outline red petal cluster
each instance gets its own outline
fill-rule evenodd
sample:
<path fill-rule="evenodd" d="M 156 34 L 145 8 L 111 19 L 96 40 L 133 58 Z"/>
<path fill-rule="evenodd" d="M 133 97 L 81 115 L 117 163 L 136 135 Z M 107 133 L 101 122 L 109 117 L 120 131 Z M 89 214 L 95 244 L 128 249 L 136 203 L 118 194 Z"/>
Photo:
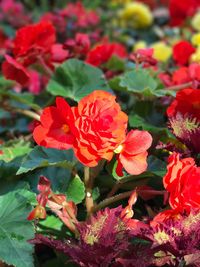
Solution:
<path fill-rule="evenodd" d="M 200 167 L 196 166 L 193 158 L 180 159 L 180 155 L 177 153 L 173 153 L 169 158 L 169 163 L 167 167 L 167 173 L 163 179 L 164 186 L 170 194 L 169 202 L 171 207 L 181 212 L 185 211 L 190 212 L 192 209 L 200 207 Z"/>
<path fill-rule="evenodd" d="M 169 9 L 171 21 L 171 25 L 173 26 L 177 26 L 181 25 L 185 21 L 188 16 L 190 16 L 194 15 L 194 14 L 200 5 L 200 4 L 199 0 L 170 0 L 169 5 Z"/>
<path fill-rule="evenodd" d="M 187 114 L 194 118 L 197 118 L 199 122 L 200 120 L 200 90 L 196 89 L 192 89 L 188 88 L 189 89 L 184 89 L 179 91 L 177 94 L 175 99 L 168 108 L 167 111 L 168 118 L 169 117 L 175 116 L 177 113 L 181 113 L 182 115 Z"/>
<path fill-rule="evenodd" d="M 97 165 L 98 161 L 103 158 L 109 160 L 111 160 L 113 156 L 113 152 L 116 148 L 125 138 L 125 134 L 127 126 L 128 117 L 125 113 L 121 111 L 119 104 L 115 100 L 115 96 L 107 92 L 103 91 L 95 91 L 89 95 L 85 97 L 78 103 L 78 107 L 74 109 L 75 119 L 75 125 L 78 130 L 78 134 L 76 137 L 77 141 L 74 147 L 76 156 L 80 161 L 88 166 L 92 167 Z"/>
<path fill-rule="evenodd" d="M 56 34 L 54 26 L 49 22 L 45 21 L 23 27 L 17 31 L 15 39 L 13 41 L 13 47 L 12 54 L 13 52 L 13 57 L 6 55 L 6 61 L 3 62 L 2 66 L 3 74 L 7 79 L 11 79 L 16 81 L 23 86 L 28 86 L 31 82 L 30 75 L 28 67 L 35 63 L 39 63 L 41 67 L 43 67 L 45 73 L 49 73 L 53 67 L 53 62 L 61 62 L 68 57 L 68 52 L 64 50 L 62 46 L 56 43 Z"/>
<path fill-rule="evenodd" d="M 22 62 L 26 65 L 28 65 L 34 63 L 39 55 L 42 56 L 50 51 L 51 47 L 55 42 L 56 40 L 56 36 L 55 29 L 51 23 L 49 22 L 40 22 L 40 23 L 29 25 L 18 30 L 16 34 L 16 36 L 13 43 L 14 43 L 13 53 L 15 57 L 16 58 L 21 57 L 25 60 Z"/>
<path fill-rule="evenodd" d="M 93 48 L 88 54 L 86 61 L 88 63 L 95 66 L 98 66 L 107 62 L 111 59 L 112 56 L 116 56 L 123 59 L 127 57 L 127 53 L 125 48 L 123 45 L 116 43 L 107 43 L 103 44 L 100 44 Z"/>
<path fill-rule="evenodd" d="M 44 109 L 41 118 L 41 124 L 34 129 L 33 136 L 37 144 L 47 147 L 62 149 L 67 149 L 71 148 L 75 140 L 73 131 L 74 117 L 71 108 L 63 98 L 57 96 L 56 103 L 56 107 L 48 107 Z"/>
<path fill-rule="evenodd" d="M 129 173 L 137 175 L 146 170 L 147 165 L 146 160 L 147 154 L 146 150 L 150 147 L 152 140 L 151 136 L 148 132 L 135 130 L 130 132 L 126 137 L 127 124 L 128 118 L 126 114 L 122 112 L 120 106 L 115 100 L 115 96 L 105 91 L 98 90 L 85 97 L 79 102 L 77 107 L 70 108 L 70 107 L 63 98 L 59 97 L 56 100 L 56 107 L 49 107 L 45 108 L 41 116 L 41 123 L 34 129 L 33 136 L 37 144 L 47 147 L 62 149 L 66 149 L 73 148 L 76 156 L 80 162 L 87 166 L 92 167 L 96 166 L 101 159 L 111 160 L 118 147 L 124 148 L 116 152 L 119 154 L 118 161 L 125 169 Z"/>
<path fill-rule="evenodd" d="M 173 58 L 177 64 L 181 65 L 185 65 L 188 64 L 190 57 L 195 51 L 196 49 L 187 41 L 181 41 L 174 45 L 173 50 Z"/>
<path fill-rule="evenodd" d="M 135 175 L 136 175 L 140 174 L 146 170 L 147 166 L 147 161 L 146 161 L 148 153 L 147 154 L 147 149 L 151 146 L 152 142 L 152 138 L 150 134 L 147 131 L 131 130 L 126 137 L 125 141 L 119 146 L 121 146 L 121 150 L 118 159 L 118 165 L 116 169 L 116 171 L 119 176 L 123 176 L 122 170 L 122 166 L 129 173 Z"/>

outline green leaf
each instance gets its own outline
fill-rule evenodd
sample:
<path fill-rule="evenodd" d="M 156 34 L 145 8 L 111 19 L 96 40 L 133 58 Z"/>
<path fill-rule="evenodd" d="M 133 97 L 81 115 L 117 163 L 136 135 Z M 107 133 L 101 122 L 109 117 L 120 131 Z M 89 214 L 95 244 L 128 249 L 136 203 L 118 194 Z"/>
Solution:
<path fill-rule="evenodd" d="M 3 76 L 0 76 L 0 89 L 1 87 L 0 93 L 1 95 L 2 90 L 7 89 L 11 87 L 13 87 L 11 86 L 15 83 L 13 81 L 5 79 Z"/>
<path fill-rule="evenodd" d="M 159 134 L 164 133 L 167 135 L 168 135 L 168 131 L 167 128 L 163 127 L 161 127 L 155 126 L 147 122 L 143 118 L 136 114 L 134 115 L 130 115 L 129 118 L 129 122 L 130 126 L 136 128 L 140 128 L 144 130 L 150 131 L 150 132 Z"/>
<path fill-rule="evenodd" d="M 30 107 L 35 110 L 39 110 L 42 109 L 38 105 L 34 103 L 35 99 L 35 96 L 33 94 L 25 92 L 26 93 L 18 93 L 14 91 L 10 90 L 5 90 L 1 88 L 0 89 L 0 95 L 2 95 L 10 98 L 10 99 L 25 105 L 29 107 Z"/>
<path fill-rule="evenodd" d="M 125 74 L 121 76 L 121 80 L 120 85 L 127 88 L 127 90 L 132 92 L 147 95 L 152 92 L 157 88 L 157 81 L 152 77 L 150 75 L 148 71 L 144 69 L 134 69 L 134 70 L 126 72 Z"/>
<path fill-rule="evenodd" d="M 68 150 L 69 151 L 63 150 L 59 150 L 50 148 L 46 148 L 38 146 L 36 146 L 24 159 L 21 165 L 21 166 L 17 172 L 17 175 L 24 173 L 43 167 L 60 167 L 65 168 L 70 170 L 73 169 L 73 168 L 75 164 L 72 160 L 73 154 L 72 156 L 72 151 Z"/>
<path fill-rule="evenodd" d="M 54 216 L 55 215 L 50 215 L 52 216 L 47 216 L 47 217 L 45 220 L 41 220 L 39 223 L 39 229 L 37 230 L 38 232 L 46 230 L 47 232 L 47 230 L 52 232 L 53 231 L 61 231 L 63 224 L 63 223 L 59 218 Z"/>
<path fill-rule="evenodd" d="M 83 183 L 78 175 L 77 174 L 69 184 L 68 188 L 67 189 L 67 200 L 71 200 L 77 204 L 82 202 L 82 201 L 85 197 L 85 190 L 84 183 Z"/>
<path fill-rule="evenodd" d="M 47 91 L 53 95 L 57 95 L 70 98 L 76 101 L 78 101 L 85 96 L 89 94 L 95 90 L 103 90 L 108 91 L 109 89 L 106 80 L 105 80 L 103 72 L 99 69 L 76 59 L 70 59 L 65 62 L 56 69 L 55 73 L 52 78 L 49 82 L 47 87 Z"/>
<path fill-rule="evenodd" d="M 156 78 L 152 77 L 150 72 L 146 69 L 145 69 L 140 68 L 125 72 L 121 77 L 120 75 L 120 81 L 119 86 L 124 87 L 127 89 L 125 90 L 135 93 L 140 94 L 146 97 L 161 97 L 167 95 L 175 96 L 175 92 L 171 90 L 164 90 L 159 86 L 159 82 Z"/>
<path fill-rule="evenodd" d="M 150 155 L 152 156 L 149 156 L 147 160 L 148 164 L 148 167 L 147 172 L 149 172 L 158 176 L 163 177 L 166 173 L 166 163 L 163 161 L 154 156 Z"/>
<path fill-rule="evenodd" d="M 13 265 L 17 267 L 33 267 L 33 259 L 32 255 L 33 251 L 33 246 L 27 242 L 34 237 L 34 230 L 32 224 L 26 219 L 30 210 L 27 206 L 27 200 L 18 193 L 18 191 L 14 191 L 5 195 L 0 196 L 0 248 L 0 260 L 10 265 Z"/>
<path fill-rule="evenodd" d="M 113 55 L 107 63 L 105 64 L 107 69 L 114 71 L 123 71 L 125 68 L 125 64 L 124 60 L 123 60 L 118 57 L 114 55 Z"/>
<path fill-rule="evenodd" d="M 24 140 L 20 139 L 19 140 L 15 140 L 4 143 L 1 146 L 0 144 L 0 149 L 1 153 L 0 156 L 0 160 L 5 160 L 3 161 L 8 162 L 12 160 L 17 157 L 22 156 L 30 152 L 32 149 L 29 142 L 25 142 Z"/>

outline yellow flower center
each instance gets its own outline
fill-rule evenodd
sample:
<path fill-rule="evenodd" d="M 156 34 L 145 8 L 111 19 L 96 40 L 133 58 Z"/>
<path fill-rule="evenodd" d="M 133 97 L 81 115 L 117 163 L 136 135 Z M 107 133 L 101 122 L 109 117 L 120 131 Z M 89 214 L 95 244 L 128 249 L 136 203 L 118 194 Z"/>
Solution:
<path fill-rule="evenodd" d="M 68 125 L 66 124 L 65 123 L 62 127 L 62 130 L 66 133 L 68 133 L 70 129 Z"/>
<path fill-rule="evenodd" d="M 121 144 L 113 151 L 117 154 L 121 153 L 121 152 L 123 149 L 123 145 Z"/>

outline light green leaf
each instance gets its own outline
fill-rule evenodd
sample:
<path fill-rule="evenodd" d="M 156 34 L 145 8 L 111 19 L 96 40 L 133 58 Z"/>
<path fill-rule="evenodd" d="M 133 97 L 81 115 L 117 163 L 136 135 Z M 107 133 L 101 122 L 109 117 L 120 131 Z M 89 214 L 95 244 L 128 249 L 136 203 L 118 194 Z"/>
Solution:
<path fill-rule="evenodd" d="M 127 90 L 132 92 L 142 94 L 146 96 L 154 95 L 154 93 L 158 85 L 157 81 L 153 78 L 147 70 L 143 69 L 136 69 L 123 73 L 125 74 L 121 76 L 120 86 L 125 87 L 126 87 Z"/>
<path fill-rule="evenodd" d="M 56 69 L 55 73 L 49 83 L 47 87 L 47 91 L 53 95 L 57 95 L 70 98 L 76 101 L 78 101 L 85 96 L 89 94 L 95 90 L 103 90 L 108 91 L 109 89 L 106 80 L 105 80 L 103 72 L 99 69 L 76 59 L 70 59 L 65 62 Z"/>
<path fill-rule="evenodd" d="M 27 206 L 27 199 L 18 194 L 18 190 L 4 195 L 0 196 L 0 249 L 0 260 L 10 265 L 13 265 L 17 267 L 33 267 L 33 259 L 32 255 L 33 251 L 33 246 L 27 242 L 34 237 L 34 230 L 32 224 L 26 219 L 30 210 Z"/>
<path fill-rule="evenodd" d="M 0 149 L 1 153 L 0 156 L 0 160 L 2 160 L 6 162 L 8 162 L 12 160 L 17 157 L 22 156 L 30 152 L 32 149 L 30 146 L 30 142 L 25 142 L 24 140 L 20 139 L 19 140 L 15 140 L 4 143 L 1 146 L 0 144 Z"/>
<path fill-rule="evenodd" d="M 67 190 L 67 200 L 71 200 L 77 204 L 82 202 L 82 201 L 85 197 L 85 190 L 84 183 L 83 183 L 78 175 L 76 175 L 69 184 Z"/>

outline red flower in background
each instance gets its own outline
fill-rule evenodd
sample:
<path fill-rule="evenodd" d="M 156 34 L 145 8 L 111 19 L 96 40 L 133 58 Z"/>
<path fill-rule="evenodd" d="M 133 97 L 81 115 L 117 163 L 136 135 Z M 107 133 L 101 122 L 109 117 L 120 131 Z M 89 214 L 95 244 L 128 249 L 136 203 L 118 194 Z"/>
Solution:
<path fill-rule="evenodd" d="M 180 159 L 180 155 L 176 153 L 173 153 L 168 160 L 169 163 L 167 167 L 167 173 L 163 179 L 164 186 L 170 194 L 169 202 L 171 207 L 181 212 L 185 211 L 190 212 L 192 209 L 200 207 L 200 168 L 196 166 L 193 158 Z"/>
<path fill-rule="evenodd" d="M 88 34 L 81 33 L 77 33 L 75 37 L 75 39 L 66 39 L 68 40 L 64 43 L 64 47 L 68 49 L 70 52 L 70 56 L 72 57 L 83 56 L 81 57 L 85 58 L 90 49 L 91 43 L 90 44 L 90 39 L 88 35 Z"/>
<path fill-rule="evenodd" d="M 17 31 L 16 36 L 13 42 L 14 46 L 13 51 L 15 58 L 19 58 L 20 57 L 23 61 L 23 65 L 28 65 L 34 63 L 37 59 L 39 57 L 44 57 L 45 55 L 46 54 L 50 52 L 52 46 L 56 41 L 56 34 L 55 29 L 51 23 L 49 22 L 39 22 L 39 23 L 26 26 L 22 28 Z"/>
<path fill-rule="evenodd" d="M 112 56 L 116 56 L 122 59 L 124 59 L 127 57 L 127 53 L 125 48 L 123 45 L 116 43 L 107 43 L 105 44 L 100 44 L 93 48 L 88 54 L 86 61 L 88 63 L 95 66 L 98 66 L 107 62 L 111 59 Z"/>
<path fill-rule="evenodd" d="M 56 97 L 56 107 L 51 106 L 44 109 L 40 119 L 41 123 L 34 129 L 33 136 L 37 144 L 45 147 L 61 149 L 71 149 L 75 140 L 74 135 L 74 117 L 72 111 L 70 107 L 64 99 L 60 97 Z"/>
<path fill-rule="evenodd" d="M 185 65 L 189 63 L 190 56 L 195 52 L 195 48 L 187 41 L 181 41 L 174 45 L 173 50 L 173 58 L 177 64 L 181 65 Z"/>
<path fill-rule="evenodd" d="M 98 90 L 93 92 L 89 95 L 85 97 L 78 103 L 78 107 L 74 108 L 75 122 L 75 126 L 77 129 L 76 142 L 74 146 L 75 153 L 80 162 L 87 166 L 92 167 L 97 165 L 99 160 L 104 159 L 111 160 L 113 156 L 114 151 L 117 147 L 125 138 L 125 134 L 127 126 L 128 117 L 125 113 L 121 111 L 119 104 L 115 100 L 116 96 L 104 91 Z"/>
<path fill-rule="evenodd" d="M 99 22 L 99 18 L 98 14 L 94 11 L 85 9 L 85 8 L 82 3 L 78 1 L 79 2 L 73 3 L 69 3 L 66 7 L 65 9 L 61 10 L 59 15 L 68 19 L 72 19 L 74 26 L 75 27 L 86 28 L 90 26 L 94 26 L 98 24 Z"/>
<path fill-rule="evenodd" d="M 200 121 L 200 90 L 196 89 L 186 88 L 188 89 L 183 89 L 178 92 L 175 99 L 168 108 L 167 111 L 168 118 L 169 117 L 175 116 L 177 113 L 181 113 L 183 115 L 187 114 L 193 118 L 197 118 L 198 121 Z"/>
<path fill-rule="evenodd" d="M 12 0 L 1 0 L 0 3 L 0 20 L 4 22 L 6 21 L 14 27 L 18 28 L 28 24 L 29 23 L 31 23 L 31 17 L 24 12 L 26 12 L 24 8 L 23 4 L 18 1 Z"/>
<path fill-rule="evenodd" d="M 2 67 L 2 71 L 5 77 L 8 79 L 17 81 L 18 83 L 24 86 L 28 85 L 30 79 L 30 75 L 24 66 L 16 61 L 16 60 L 8 55 L 5 55 L 5 57 L 6 61 L 3 62 Z"/>
<path fill-rule="evenodd" d="M 177 26 L 181 25 L 185 21 L 188 16 L 193 16 L 200 4 L 199 0 L 170 0 L 169 5 L 170 18 L 171 20 L 170 22 L 171 26 Z"/>
<path fill-rule="evenodd" d="M 127 134 L 125 141 L 114 151 L 119 154 L 118 159 L 118 164 L 116 170 L 116 171 L 119 176 L 123 176 L 122 168 L 123 169 L 124 168 L 129 174 L 136 175 L 140 174 L 146 170 L 147 168 L 147 154 L 148 156 L 147 149 L 151 146 L 152 142 L 152 138 L 150 134 L 146 131 L 132 130 Z"/>
<path fill-rule="evenodd" d="M 177 85 L 189 82 L 191 81 L 191 78 L 189 74 L 188 67 L 181 67 L 175 71 L 174 72 L 172 78 L 172 83 L 176 85 Z"/>

